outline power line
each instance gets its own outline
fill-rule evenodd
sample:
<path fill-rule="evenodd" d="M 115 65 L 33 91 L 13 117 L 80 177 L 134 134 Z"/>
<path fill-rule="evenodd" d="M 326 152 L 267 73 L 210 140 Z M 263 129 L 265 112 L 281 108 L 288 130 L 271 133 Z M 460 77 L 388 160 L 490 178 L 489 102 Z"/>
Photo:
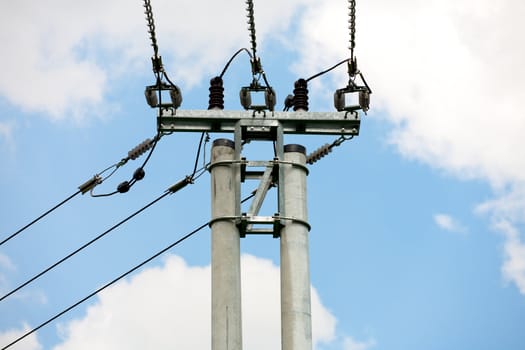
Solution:
<path fill-rule="evenodd" d="M 92 197 L 100 197 L 109 196 L 118 193 L 118 190 L 111 193 L 98 195 L 93 193 L 93 189 L 112 176 L 116 171 L 130 160 L 134 160 L 138 158 L 147 151 L 150 150 L 147 157 L 139 169 L 143 169 L 148 162 L 158 142 L 163 135 L 159 133 L 152 139 L 154 140 L 147 139 L 129 151 L 127 157 L 103 170 L 78 187 L 78 191 L 74 193 L 24 226 L 1 241 L 0 246 L 1 246 L 21 233 L 51 213 L 72 199 L 79 194 L 84 194 L 90 191 Z M 129 181 L 130 187 L 138 180 L 134 173 L 133 179 Z M 106 177 L 102 178 L 102 175 L 113 168 L 114 168 Z"/>
<path fill-rule="evenodd" d="M 205 227 L 209 225 L 209 221 L 200 226 L 184 236 L 175 242 L 166 247 L 126 272 L 122 274 L 110 282 L 63 310 L 47 320 L 10 343 L 2 348 L 1 350 L 7 349 L 20 341 L 53 321 L 76 307 L 94 296 L 108 287 L 112 285 L 128 275 L 132 273 L 151 261 L 187 239 L 201 230 Z"/>
<path fill-rule="evenodd" d="M 1 297 L 0 302 L 18 291 L 42 276 L 97 241 L 131 219 L 170 194 L 173 194 L 187 185 L 192 183 L 206 171 L 207 167 L 205 164 L 201 169 L 197 169 L 199 157 L 201 152 L 201 147 L 209 141 L 209 137 L 203 132 L 200 139 L 192 175 L 186 177 L 166 190 L 166 192 L 124 219 L 75 250 L 29 279 Z M 132 150 L 128 153 L 128 157 L 123 159 L 119 164 L 124 164 L 130 159 L 136 159 L 150 148 L 150 152 L 140 168 L 134 173 L 133 180 L 125 183 L 130 187 L 136 183 L 138 170 L 142 170 L 149 160 L 161 136 L 160 132 L 152 141 L 148 139 Z M 96 176 L 88 182 L 93 182 L 93 188 L 104 180 Z M 84 184 L 79 191 L 65 201 L 73 197 L 79 193 L 85 193 L 84 188 L 90 187 Z M 118 192 L 114 192 L 103 195 L 91 195 L 94 196 L 108 196 Z M 119 165 L 116 168 L 108 177 L 110 176 L 118 169 Z M 111 168 L 110 166 L 101 173 Z M 60 205 L 66 203 L 63 201 Z M 14 237 L 17 233 L 11 236 Z"/>
<path fill-rule="evenodd" d="M 176 192 L 194 181 L 189 177 L 185 177 L 185 178 L 172 186 L 161 195 L 140 209 L 136 211 L 110 228 L 105 231 L 75 250 L 40 272 L 20 285 L 1 297 L 0 301 L 2 301 L 8 297 L 39 278 L 48 272 L 69 259 L 117 228 L 153 205 L 165 197 Z"/>
<path fill-rule="evenodd" d="M 15 237 L 34 224 L 67 202 L 82 192 L 83 191 L 79 190 L 62 201 L 29 223 L 0 242 L 0 246 Z"/>

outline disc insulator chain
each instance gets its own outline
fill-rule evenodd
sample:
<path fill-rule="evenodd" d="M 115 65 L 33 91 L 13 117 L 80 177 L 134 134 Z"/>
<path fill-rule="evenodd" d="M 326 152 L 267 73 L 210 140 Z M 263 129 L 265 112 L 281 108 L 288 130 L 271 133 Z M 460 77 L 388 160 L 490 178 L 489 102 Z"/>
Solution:
<path fill-rule="evenodd" d="M 316 150 L 307 156 L 306 163 L 311 165 L 330 153 L 332 150 L 332 148 L 330 144 L 324 144 Z"/>
<path fill-rule="evenodd" d="M 349 0 L 349 22 L 348 20 L 349 25 L 348 27 L 350 34 L 349 44 L 349 48 L 351 52 L 351 61 L 353 61 L 354 55 L 355 42 L 356 22 L 355 24 L 356 16 L 356 1 L 354 0 Z"/>
<path fill-rule="evenodd" d="M 150 35 L 151 43 L 152 48 L 153 46 L 154 53 L 154 57 L 158 57 L 158 48 L 156 36 L 155 31 L 155 25 L 150 0 L 144 0 L 144 4 L 146 19 L 147 20 L 148 32 Z"/>
<path fill-rule="evenodd" d="M 153 146 L 154 142 L 154 141 L 148 138 L 128 152 L 128 158 L 132 160 L 134 160 L 138 158 L 146 152 Z"/>
<path fill-rule="evenodd" d="M 247 14 L 248 20 L 249 28 L 248 28 L 250 32 L 250 42 L 251 40 L 253 58 L 255 59 L 256 57 L 256 33 L 255 26 L 254 11 L 254 7 L 253 0 L 248 0 L 246 1 L 248 16 Z"/>
<path fill-rule="evenodd" d="M 325 144 L 320 147 L 316 150 L 307 156 L 306 161 L 306 163 L 311 165 L 312 164 L 318 161 L 330 153 L 334 147 L 340 146 L 343 142 L 350 140 L 354 137 L 352 136 L 345 136 L 343 135 L 330 144 Z"/>

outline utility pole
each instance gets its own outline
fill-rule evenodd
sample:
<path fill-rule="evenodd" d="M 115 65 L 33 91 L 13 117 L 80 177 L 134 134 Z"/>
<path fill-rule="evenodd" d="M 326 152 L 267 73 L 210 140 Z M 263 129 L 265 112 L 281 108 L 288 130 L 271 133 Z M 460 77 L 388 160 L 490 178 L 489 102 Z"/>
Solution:
<path fill-rule="evenodd" d="M 287 223 L 281 230 L 280 248 L 281 296 L 281 310 L 282 350 L 307 349 L 312 349 L 312 333 L 310 295 L 309 246 L 308 236 L 310 228 L 307 221 L 306 176 L 308 172 L 306 165 L 306 149 L 299 145 L 285 145 L 284 150 L 284 206 L 285 216 L 295 219 Z"/>
<path fill-rule="evenodd" d="M 211 239 L 212 299 L 212 350 L 242 350 L 241 288 L 240 263 L 240 239 L 239 230 L 232 219 L 215 220 L 211 225 L 212 235 Z M 236 197 L 235 192 L 235 170 L 233 162 L 235 145 L 232 141 L 225 139 L 218 139 L 213 142 L 212 157 L 210 168 L 211 176 L 212 218 L 226 218 L 235 216 Z"/>

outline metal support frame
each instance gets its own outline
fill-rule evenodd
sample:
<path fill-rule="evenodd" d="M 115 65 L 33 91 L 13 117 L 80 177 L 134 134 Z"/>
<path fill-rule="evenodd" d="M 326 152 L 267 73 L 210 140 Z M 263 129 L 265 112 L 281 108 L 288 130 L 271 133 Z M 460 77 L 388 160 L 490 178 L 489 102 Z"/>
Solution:
<path fill-rule="evenodd" d="M 312 112 L 243 112 L 218 110 L 194 111 L 179 111 L 172 108 L 162 108 L 157 119 L 159 132 L 201 132 L 234 133 L 234 142 L 223 139 L 214 148 L 210 169 L 212 176 L 212 257 L 212 350 L 242 350 L 240 298 L 240 238 L 250 234 L 269 234 L 281 239 L 281 308 L 282 350 L 307 350 L 312 348 L 308 234 L 310 227 L 307 221 L 306 202 L 306 177 L 308 170 L 305 164 L 305 148 L 298 145 L 284 145 L 284 134 L 307 134 L 355 136 L 359 134 L 360 120 L 357 112 L 316 113 Z M 250 161 L 242 158 L 242 146 L 251 141 L 275 141 L 276 156 L 271 161 Z M 241 212 L 241 185 L 247 179 L 261 179 L 247 214 Z M 268 191 L 274 184 L 277 188 L 277 213 L 271 216 L 260 216 L 259 212 Z"/>

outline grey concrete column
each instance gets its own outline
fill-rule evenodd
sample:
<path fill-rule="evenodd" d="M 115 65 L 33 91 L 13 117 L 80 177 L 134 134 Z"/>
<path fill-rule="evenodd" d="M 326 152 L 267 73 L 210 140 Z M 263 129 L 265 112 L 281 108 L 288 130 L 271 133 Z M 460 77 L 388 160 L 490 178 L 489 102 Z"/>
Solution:
<path fill-rule="evenodd" d="M 214 141 L 212 151 L 211 172 L 212 220 L 211 229 L 212 238 L 211 243 L 212 259 L 211 263 L 212 285 L 212 350 L 242 350 L 241 288 L 240 263 L 240 237 L 239 232 L 232 219 L 221 220 L 222 217 L 231 217 L 235 215 L 236 202 L 235 165 L 230 162 L 234 159 L 234 142 L 226 139 L 219 139 Z"/>
<path fill-rule="evenodd" d="M 307 170 L 305 166 L 306 156 L 306 151 L 304 147 L 299 145 L 285 145 L 284 150 L 284 161 L 294 163 L 282 165 L 284 173 L 284 213 L 280 214 L 291 220 L 285 220 L 285 225 L 281 232 L 280 244 L 281 250 L 280 268 L 281 272 L 281 312 L 282 350 L 312 350 L 311 311 L 309 257 L 309 228 L 307 220 L 306 182 Z"/>

